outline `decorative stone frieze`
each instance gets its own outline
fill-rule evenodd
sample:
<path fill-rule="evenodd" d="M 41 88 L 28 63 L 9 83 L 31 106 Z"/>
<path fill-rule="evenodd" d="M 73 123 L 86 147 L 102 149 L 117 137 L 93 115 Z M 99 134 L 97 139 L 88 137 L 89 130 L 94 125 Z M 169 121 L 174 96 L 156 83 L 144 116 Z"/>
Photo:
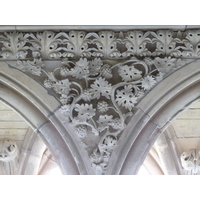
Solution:
<path fill-rule="evenodd" d="M 6 32 L 0 33 L 0 59 L 7 59 L 11 60 L 16 59 L 32 59 L 36 58 L 49 59 L 55 59 L 72 58 L 77 59 L 81 57 L 89 58 L 118 59 L 125 59 L 133 56 L 140 57 L 149 56 L 153 57 L 162 56 L 169 56 L 178 58 L 180 57 L 199 57 L 200 47 L 200 30 L 176 31 L 169 30 L 147 31 L 139 31 L 137 30 L 116 32 L 107 30 L 109 31 L 90 32 L 82 31 L 58 32 L 49 31 L 37 32 Z"/>
<path fill-rule="evenodd" d="M 146 94 L 151 89 L 170 73 L 194 59 L 199 57 L 200 34 L 200 30 L 194 30 L 183 32 L 175 32 L 170 30 L 148 31 L 142 31 L 135 30 L 124 32 L 105 31 L 93 32 L 80 31 L 60 32 L 46 31 L 42 32 L 22 33 L 23 32 L 0 33 L 0 60 L 16 60 L 14 67 L 28 74 L 40 82 L 58 98 L 62 104 L 60 111 L 63 117 L 63 125 L 71 127 L 75 136 L 79 138 L 87 151 L 91 161 L 91 165 L 97 174 L 104 174 L 111 155 L 122 133 L 129 121 L 129 119 L 137 109 L 137 104 Z M 50 61 L 56 66 L 50 67 L 46 63 Z"/>
<path fill-rule="evenodd" d="M 182 166 L 186 171 L 187 174 L 194 174 L 194 175 L 198 173 L 200 170 L 200 151 L 196 149 L 192 149 L 182 153 L 181 158 L 181 162 Z"/>

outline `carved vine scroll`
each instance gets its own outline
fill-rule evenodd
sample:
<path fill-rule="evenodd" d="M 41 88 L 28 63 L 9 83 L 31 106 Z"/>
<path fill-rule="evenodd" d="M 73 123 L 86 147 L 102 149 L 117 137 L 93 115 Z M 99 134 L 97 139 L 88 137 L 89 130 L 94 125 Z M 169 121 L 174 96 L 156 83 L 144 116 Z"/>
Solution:
<path fill-rule="evenodd" d="M 63 123 L 67 126 L 71 126 L 75 135 L 79 137 L 86 150 L 88 151 L 92 166 L 97 174 L 104 174 L 111 155 L 122 133 L 129 121 L 130 117 L 137 108 L 137 105 L 144 95 L 161 81 L 165 77 L 170 73 L 189 62 L 193 59 L 199 57 L 200 45 L 200 30 L 193 30 L 182 32 L 175 32 L 170 30 L 148 31 L 144 31 L 132 30 L 134 31 L 120 32 L 109 31 L 89 32 L 83 31 L 55 32 L 51 31 L 20 33 L 22 32 L 0 33 L 0 59 L 5 60 L 16 60 L 16 68 L 32 76 L 36 79 L 40 77 L 39 81 L 58 98 L 62 104 L 60 111 L 63 117 Z M 45 63 L 50 60 L 58 63 L 53 67 L 48 67 Z"/>
<path fill-rule="evenodd" d="M 128 60 L 122 61 L 115 63 L 97 58 L 92 59 L 84 58 L 74 61 L 67 59 L 62 60 L 60 64 L 52 70 L 45 68 L 45 63 L 40 59 L 36 59 L 32 61 L 17 61 L 16 67 L 21 70 L 36 77 L 43 75 L 44 79 L 43 85 L 50 90 L 59 98 L 62 105 L 60 112 L 63 116 L 63 123 L 67 126 L 71 126 L 74 132 L 82 141 L 90 156 L 91 162 L 97 174 L 103 174 L 105 170 L 112 152 L 115 147 L 120 136 L 128 123 L 130 117 L 137 108 L 137 104 L 149 90 L 150 90 L 167 75 L 188 62 L 186 59 L 166 57 L 162 58 L 158 57 L 154 58 L 146 57 L 143 60 L 133 57 Z"/>

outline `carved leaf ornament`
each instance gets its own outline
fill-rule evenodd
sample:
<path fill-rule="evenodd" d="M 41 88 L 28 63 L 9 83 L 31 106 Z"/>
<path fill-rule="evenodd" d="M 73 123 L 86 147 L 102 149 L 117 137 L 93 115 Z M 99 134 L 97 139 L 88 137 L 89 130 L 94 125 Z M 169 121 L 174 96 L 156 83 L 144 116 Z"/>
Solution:
<path fill-rule="evenodd" d="M 92 151 L 88 151 L 92 165 L 97 174 L 104 174 L 110 157 L 122 132 L 125 128 L 132 113 L 143 96 L 168 74 L 189 61 L 181 57 L 199 56 L 198 46 L 200 42 L 199 31 L 193 30 L 186 32 L 175 32 L 167 30 L 151 31 L 146 32 L 133 30 L 133 31 L 119 33 L 112 31 L 89 32 L 81 31 L 59 32 L 46 31 L 38 33 L 0 33 L 0 42 L 1 46 L 0 53 L 1 59 L 17 59 L 16 67 L 24 72 L 31 74 L 35 77 L 42 76 L 44 85 L 47 89 L 52 91 L 60 100 L 62 104 L 60 111 L 63 116 L 64 124 L 70 125 L 76 135 L 88 146 L 87 138 L 93 138 L 93 141 L 96 146 Z M 42 60 L 50 60 L 60 60 L 60 64 L 52 69 L 47 67 Z"/>
<path fill-rule="evenodd" d="M 181 61 L 175 58 L 171 59 L 170 57 L 161 59 L 160 58 L 150 59 L 146 62 L 133 57 L 127 61 L 118 63 L 112 66 L 99 58 L 98 59 L 89 60 L 86 58 L 81 58 L 77 61 L 64 60 L 63 65 L 55 71 L 60 71 L 60 75 L 63 79 L 56 78 L 56 73 L 46 73 L 47 77 L 44 82 L 44 84 L 47 88 L 52 90 L 59 95 L 60 100 L 63 104 L 61 111 L 65 117 L 65 122 L 68 122 L 74 130 L 75 134 L 82 139 L 85 139 L 92 134 L 97 137 L 101 138 L 96 148 L 91 155 L 92 166 L 100 173 L 104 174 L 111 153 L 116 144 L 120 134 L 126 126 L 128 117 L 132 115 L 132 112 L 135 108 L 137 104 L 147 91 L 148 91 L 158 83 L 169 72 L 176 69 L 176 64 Z M 115 74 L 115 76 L 105 76 L 104 69 L 108 70 L 108 74 Z M 97 157 L 102 162 L 96 162 Z"/>
<path fill-rule="evenodd" d="M 120 59 L 129 58 L 133 56 L 142 57 L 146 57 L 169 56 L 178 58 L 179 57 L 199 57 L 200 53 L 200 30 L 189 30 L 184 32 L 178 31 L 178 32 L 170 30 L 144 31 L 132 30 L 134 31 L 122 32 L 107 31 L 93 32 L 80 31 L 60 32 L 46 31 L 33 33 L 15 32 L 6 32 L 0 33 L 0 59 L 35 59 L 33 58 L 51 59 L 72 58 L 79 59 L 80 57 L 91 58 Z"/>
<path fill-rule="evenodd" d="M 196 149 L 191 149 L 187 151 L 182 153 L 181 156 L 181 163 L 183 168 L 188 172 L 192 174 L 197 174 L 200 170 L 200 151 Z"/>

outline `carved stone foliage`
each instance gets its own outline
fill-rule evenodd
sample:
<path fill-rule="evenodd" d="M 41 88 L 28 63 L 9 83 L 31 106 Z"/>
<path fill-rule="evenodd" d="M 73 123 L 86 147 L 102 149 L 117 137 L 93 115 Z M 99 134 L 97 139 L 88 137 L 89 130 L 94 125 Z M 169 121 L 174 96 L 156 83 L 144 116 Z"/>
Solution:
<path fill-rule="evenodd" d="M 128 123 L 129 117 L 133 115 L 133 111 L 137 109 L 137 104 L 143 96 L 168 74 L 186 63 L 187 60 L 168 57 L 163 58 L 157 57 L 153 59 L 149 57 L 142 59 L 133 57 L 128 60 L 115 63 L 108 60 L 106 61 L 99 58 L 90 59 L 86 58 L 81 58 L 74 61 L 67 59 L 62 60 L 60 65 L 56 68 L 49 70 L 43 66 L 46 65 L 40 60 L 35 58 L 33 61 L 17 61 L 17 68 L 27 73 L 37 76 L 45 76 L 43 84 L 47 89 L 52 91 L 59 98 L 62 103 L 60 111 L 63 116 L 63 121 L 66 126 L 71 126 L 73 133 L 77 135 L 83 143 L 88 151 L 92 164 L 97 174 L 104 174 L 110 157 L 122 132 Z"/>
<path fill-rule="evenodd" d="M 128 51 L 123 52 L 122 55 L 123 57 L 127 57 L 132 55 L 137 56 L 150 56 L 151 54 L 151 52 L 147 49 L 147 45 L 149 42 L 149 44 L 151 43 L 151 39 L 148 37 L 149 33 L 150 32 L 143 33 L 145 32 L 139 31 L 130 31 L 125 35 L 127 35 L 123 41 L 123 45 L 124 43 Z"/>
<path fill-rule="evenodd" d="M 67 46 L 65 47 L 63 47 L 64 53 L 63 52 L 63 57 L 91 57 L 92 53 L 90 52 L 94 49 L 90 48 L 89 49 L 89 44 L 91 44 L 91 40 L 89 38 L 94 34 L 90 33 L 87 33 L 83 31 L 72 31 L 67 34 L 68 33 L 63 33 L 64 38 L 62 43 Z"/>
<path fill-rule="evenodd" d="M 18 60 L 17 63 L 17 68 L 22 71 L 25 72 L 35 75 L 40 76 L 42 72 L 42 68 L 44 65 L 41 59 L 35 59 L 32 61 L 22 61 Z"/>
<path fill-rule="evenodd" d="M 0 161 L 4 162 L 8 162 L 11 161 L 17 156 L 18 150 L 16 143 L 16 142 L 10 139 L 0 139 Z"/>
<path fill-rule="evenodd" d="M 186 58 L 199 56 L 199 45 L 200 39 L 198 30 L 193 30 L 185 32 L 175 32 L 170 30 L 148 31 L 131 30 L 122 32 L 106 31 L 92 32 L 80 31 L 58 32 L 48 31 L 32 33 L 21 33 L 17 32 L 9 33 L 0 33 L 0 59 L 16 60 L 16 67 L 20 70 L 31 75 L 43 83 L 46 88 L 59 98 L 62 105 L 60 111 L 63 117 L 63 123 L 67 126 L 71 126 L 72 131 L 81 141 L 88 153 L 93 167 L 97 174 L 104 174 L 112 152 L 128 122 L 130 117 L 137 108 L 137 105 L 146 93 L 150 90 L 167 75 L 188 62 Z M 45 61 L 54 60 L 57 64 L 51 67 L 45 66 Z"/>
<path fill-rule="evenodd" d="M 30 48 L 25 44 L 27 43 L 29 34 L 23 33 L 12 32 L 10 33 L 4 32 L 6 33 L 0 34 L 0 41 L 2 44 L 3 45 L 0 52 L 1 57 L 5 59 L 23 59 L 27 57 L 28 51 L 26 51 Z"/>
<path fill-rule="evenodd" d="M 116 32 L 107 30 L 107 31 L 92 32 L 80 31 L 58 32 L 48 31 L 27 33 L 23 32 L 8 32 L 0 33 L 0 59 L 35 59 L 33 58 L 51 59 L 72 58 L 77 59 L 81 57 L 90 58 L 119 59 L 129 58 L 133 56 L 140 57 L 148 56 L 155 57 L 159 56 L 184 57 L 199 57 L 200 47 L 200 30 L 190 30 L 183 32 L 178 32 L 170 30 L 146 31 L 140 31 L 136 30 Z"/>
<path fill-rule="evenodd" d="M 32 45 L 28 48 L 32 51 L 32 55 L 34 58 L 41 57 L 44 59 L 55 58 L 59 58 L 63 55 L 62 54 L 60 51 L 62 50 L 62 48 L 57 46 L 62 43 L 62 40 L 58 38 L 63 34 L 59 33 L 57 34 L 51 31 L 45 31 L 41 33 L 31 34 L 30 33 L 30 38 L 29 43 Z"/>
<path fill-rule="evenodd" d="M 154 37 L 152 40 L 152 42 L 156 44 L 156 48 L 154 52 L 151 54 L 154 56 L 162 55 L 171 56 L 179 57 L 181 55 L 181 51 L 180 50 L 181 46 L 176 44 L 182 43 L 180 39 L 176 37 L 174 32 L 170 30 L 160 30 L 156 32 L 151 32 L 151 33 Z"/>
<path fill-rule="evenodd" d="M 185 152 L 184 151 L 182 155 L 181 156 L 181 161 L 182 167 L 186 170 L 187 174 L 191 175 L 192 174 L 197 174 L 200 170 L 200 151 L 195 149 L 190 149 L 192 150 L 189 150 Z"/>

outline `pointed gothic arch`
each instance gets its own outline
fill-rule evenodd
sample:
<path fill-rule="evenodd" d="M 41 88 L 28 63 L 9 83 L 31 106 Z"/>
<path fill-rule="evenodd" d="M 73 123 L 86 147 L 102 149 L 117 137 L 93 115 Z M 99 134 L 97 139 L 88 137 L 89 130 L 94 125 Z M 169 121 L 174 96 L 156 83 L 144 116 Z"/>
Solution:
<path fill-rule="evenodd" d="M 147 154 L 159 136 L 168 126 L 171 121 L 176 118 L 176 116 L 186 109 L 190 105 L 200 99 L 200 60 L 195 60 L 190 63 L 183 66 L 171 74 L 163 80 L 148 93 L 141 101 L 137 106 L 138 110 L 133 116 L 129 123 L 127 128 L 124 132 L 119 141 L 118 147 L 114 151 L 111 158 L 110 163 L 112 163 L 112 168 L 109 164 L 107 173 L 110 174 L 137 174 L 137 173 L 145 158 Z"/>
<path fill-rule="evenodd" d="M 65 29 L 37 30 L 18 32 L 17 28 L 9 32 L 0 33 L 0 98 L 23 116 L 37 133 L 39 133 L 51 151 L 64 174 L 136 174 L 151 146 L 173 118 L 188 105 L 198 99 L 198 70 L 200 50 L 200 30 L 166 30 L 162 29 L 150 30 L 139 30 L 135 27 L 124 30 L 121 26 L 118 30 L 105 28 L 91 30 L 85 27 L 80 30 L 65 27 Z"/>
<path fill-rule="evenodd" d="M 60 107 L 60 102 L 41 85 L 30 77 L 24 73 L 10 66 L 5 62 L 0 62 L 0 99 L 5 103 L 11 107 L 23 117 L 32 128 L 42 139 L 51 152 L 54 158 L 61 170 L 63 174 L 87 174 L 89 173 L 85 166 L 79 151 L 76 146 L 73 140 L 61 123 L 57 111 Z"/>

